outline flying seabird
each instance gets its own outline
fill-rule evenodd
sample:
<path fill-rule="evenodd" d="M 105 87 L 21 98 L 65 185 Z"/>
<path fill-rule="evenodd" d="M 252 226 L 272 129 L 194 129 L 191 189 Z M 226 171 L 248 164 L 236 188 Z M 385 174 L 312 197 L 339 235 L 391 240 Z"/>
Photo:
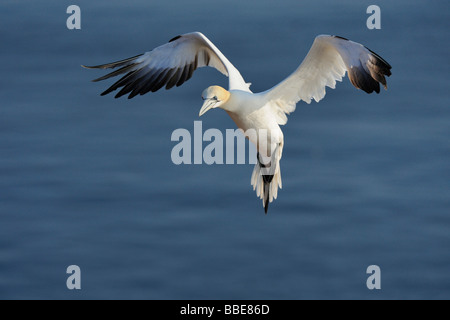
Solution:
<path fill-rule="evenodd" d="M 125 75 L 100 95 L 105 95 L 118 89 L 117 98 L 128 94 L 129 99 L 139 95 L 157 91 L 162 88 L 170 89 L 175 86 L 179 86 L 191 78 L 196 69 L 205 66 L 213 67 L 229 78 L 229 86 L 228 90 L 218 86 L 210 86 L 201 94 L 204 101 L 199 113 L 200 117 L 210 109 L 219 108 L 225 110 L 250 141 L 255 144 L 257 151 L 257 159 L 251 179 L 253 188 L 261 199 L 266 213 L 270 202 L 277 198 L 278 190 L 282 185 L 280 168 L 284 139 L 280 126 L 287 124 L 287 115 L 294 111 L 297 103 L 301 100 L 309 104 L 313 98 L 318 103 L 325 95 L 325 87 L 335 88 L 336 81 L 341 81 L 347 71 L 351 83 L 357 88 L 369 93 L 380 93 L 380 83 L 387 89 L 386 76 L 391 76 L 391 66 L 381 57 L 363 45 L 338 36 L 322 35 L 316 37 L 309 52 L 301 64 L 290 76 L 269 90 L 259 93 L 253 93 L 250 89 L 250 84 L 245 81 L 239 72 L 209 39 L 199 31 L 178 36 L 149 52 L 116 62 L 95 66 L 82 66 L 91 69 L 119 69 L 92 81 L 100 81 L 123 74 Z"/>

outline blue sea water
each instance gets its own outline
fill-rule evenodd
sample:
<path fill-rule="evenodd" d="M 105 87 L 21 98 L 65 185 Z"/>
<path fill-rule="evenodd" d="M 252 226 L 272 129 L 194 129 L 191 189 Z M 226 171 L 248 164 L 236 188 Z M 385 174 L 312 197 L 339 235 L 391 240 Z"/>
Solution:
<path fill-rule="evenodd" d="M 376 1 L 381 9 L 381 30 L 369 30 L 366 26 L 368 1 L 170 1 L 96 2 L 80 0 L 76 3 L 81 9 L 81 30 L 67 30 L 67 8 L 73 2 L 57 1 L 4 0 L 0 6 L 0 186 L 0 299 L 450 299 L 450 193 L 449 24 L 449 3 L 445 1 Z M 393 67 L 387 90 L 370 96 L 353 88 L 346 78 L 319 103 L 300 103 L 284 128 L 285 146 L 282 162 L 283 188 L 266 216 L 250 185 L 252 165 L 173 165 L 171 133 L 180 127 L 192 131 L 202 103 L 201 90 L 212 84 L 227 85 L 227 78 L 212 69 L 202 68 L 182 87 L 129 100 L 98 96 L 109 84 L 89 81 L 105 73 L 82 69 L 81 64 L 94 65 L 122 59 L 150 50 L 179 34 L 198 30 L 208 36 L 241 72 L 255 92 L 266 90 L 288 76 L 301 62 L 317 34 L 336 34 L 364 44 L 387 60 Z M 233 121 L 221 110 L 212 110 L 202 118 L 204 128 L 235 129 Z M 67 266 L 80 265 L 82 289 L 77 292 L 66 289 Z M 381 267 L 381 290 L 368 290 L 366 268 L 372 264 Z"/>

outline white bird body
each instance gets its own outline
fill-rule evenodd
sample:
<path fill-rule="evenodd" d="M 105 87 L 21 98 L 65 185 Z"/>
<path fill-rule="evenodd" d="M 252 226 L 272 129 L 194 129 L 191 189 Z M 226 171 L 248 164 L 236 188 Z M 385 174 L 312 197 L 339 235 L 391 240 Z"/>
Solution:
<path fill-rule="evenodd" d="M 266 95 L 261 94 L 257 94 L 236 90 L 232 90 L 228 101 L 220 107 L 229 113 L 229 115 L 240 129 L 250 133 L 254 129 L 259 136 L 259 132 L 265 131 L 270 134 L 268 144 L 269 147 L 272 143 L 277 144 L 283 142 L 283 134 L 280 127 L 272 113 L 271 107 Z M 257 148 L 260 153 L 270 157 L 271 153 L 268 153 L 264 150 Z M 253 136 L 247 137 L 256 145 L 258 144 Z"/>
<path fill-rule="evenodd" d="M 377 54 L 358 43 L 340 37 L 323 35 L 316 38 L 309 52 L 299 67 L 286 79 L 269 90 L 259 93 L 253 93 L 239 72 L 210 40 L 200 33 L 194 32 L 173 38 L 168 43 L 142 55 L 112 63 L 87 68 L 121 68 L 93 81 L 98 81 L 122 74 L 126 75 L 101 94 L 104 95 L 122 87 L 116 98 L 126 94 L 131 98 L 139 94 L 142 95 L 150 91 L 154 92 L 165 86 L 167 89 L 181 85 L 190 78 L 197 67 L 212 66 L 229 78 L 229 90 L 217 86 L 208 87 L 202 94 L 204 102 L 199 114 L 201 116 L 209 110 L 218 107 L 224 109 L 249 140 L 256 145 L 258 152 L 258 160 L 252 175 L 251 182 L 254 189 L 262 200 L 266 213 L 270 202 L 277 198 L 278 188 L 282 188 L 280 164 L 284 142 L 284 137 L 280 125 L 287 124 L 287 115 L 294 111 L 297 103 L 302 100 L 309 104 L 313 98 L 317 102 L 324 98 L 326 86 L 335 88 L 336 81 L 341 81 L 347 71 L 352 85 L 369 93 L 380 91 L 380 83 L 386 88 L 385 76 L 391 76 L 391 66 Z"/>
<path fill-rule="evenodd" d="M 252 176 L 251 183 L 258 196 L 263 200 L 264 207 L 267 208 L 269 203 L 276 199 L 278 194 L 278 188 L 282 188 L 281 174 L 279 163 L 281 159 L 284 141 L 284 135 L 272 111 L 271 103 L 266 94 L 257 94 L 236 90 L 231 90 L 229 99 L 225 104 L 221 106 L 229 115 L 236 124 L 238 128 L 242 130 L 245 136 L 255 145 L 258 152 L 258 161 L 254 169 Z M 271 176 L 270 189 L 265 190 L 264 176 Z M 262 169 L 266 169 L 265 173 Z"/>

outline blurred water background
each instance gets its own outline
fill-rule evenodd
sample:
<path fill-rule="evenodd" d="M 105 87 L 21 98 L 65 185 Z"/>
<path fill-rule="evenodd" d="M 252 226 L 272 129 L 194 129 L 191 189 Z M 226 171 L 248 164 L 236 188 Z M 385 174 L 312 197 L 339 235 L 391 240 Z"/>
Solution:
<path fill-rule="evenodd" d="M 0 299 L 450 299 L 450 200 L 449 17 L 448 1 L 266 1 L 119 1 L 91 2 L 3 0 L 0 6 L 0 218 Z M 240 71 L 256 92 L 266 90 L 288 76 L 301 62 L 317 34 L 335 34 L 360 42 L 384 57 L 393 67 L 388 91 L 370 95 L 353 88 L 347 77 L 318 104 L 300 103 L 284 128 L 285 146 L 282 163 L 283 188 L 266 217 L 250 185 L 252 165 L 174 165 L 171 160 L 173 130 L 184 127 L 192 132 L 201 104 L 201 90 L 212 84 L 227 85 L 227 79 L 213 69 L 203 68 L 182 87 L 129 100 L 98 96 L 111 82 L 94 84 L 89 81 L 105 73 L 81 69 L 80 64 L 102 64 L 146 52 L 179 34 L 199 30 L 209 37 Z M 203 128 L 236 128 L 223 110 L 213 110 L 203 116 Z M 82 291 L 69 291 L 66 287 L 66 267 L 75 264 L 82 269 Z M 375 264 L 382 269 L 382 290 L 368 291 L 366 267 Z M 81 7 L 81 30 L 66 29 L 67 7 L 73 3 Z M 366 26 L 368 5 L 380 5 L 382 30 L 369 30 Z"/>

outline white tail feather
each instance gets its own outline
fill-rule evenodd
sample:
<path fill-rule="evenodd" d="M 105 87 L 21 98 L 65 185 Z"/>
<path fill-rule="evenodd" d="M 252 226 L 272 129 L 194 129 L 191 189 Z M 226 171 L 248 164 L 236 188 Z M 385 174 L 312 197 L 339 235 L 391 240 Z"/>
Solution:
<path fill-rule="evenodd" d="M 264 183 L 263 175 L 268 173 L 268 169 L 272 175 L 273 173 L 273 178 L 269 185 L 268 200 L 269 203 L 273 202 L 273 200 L 277 199 L 278 193 L 278 188 L 282 189 L 282 183 L 280 167 L 280 162 L 282 154 L 282 144 L 277 146 L 277 147 L 272 157 L 271 168 L 262 168 L 259 160 L 255 165 L 251 179 L 251 183 L 257 195 L 262 201 L 264 206 L 267 199 L 265 198 L 264 187 L 265 181 Z"/>

